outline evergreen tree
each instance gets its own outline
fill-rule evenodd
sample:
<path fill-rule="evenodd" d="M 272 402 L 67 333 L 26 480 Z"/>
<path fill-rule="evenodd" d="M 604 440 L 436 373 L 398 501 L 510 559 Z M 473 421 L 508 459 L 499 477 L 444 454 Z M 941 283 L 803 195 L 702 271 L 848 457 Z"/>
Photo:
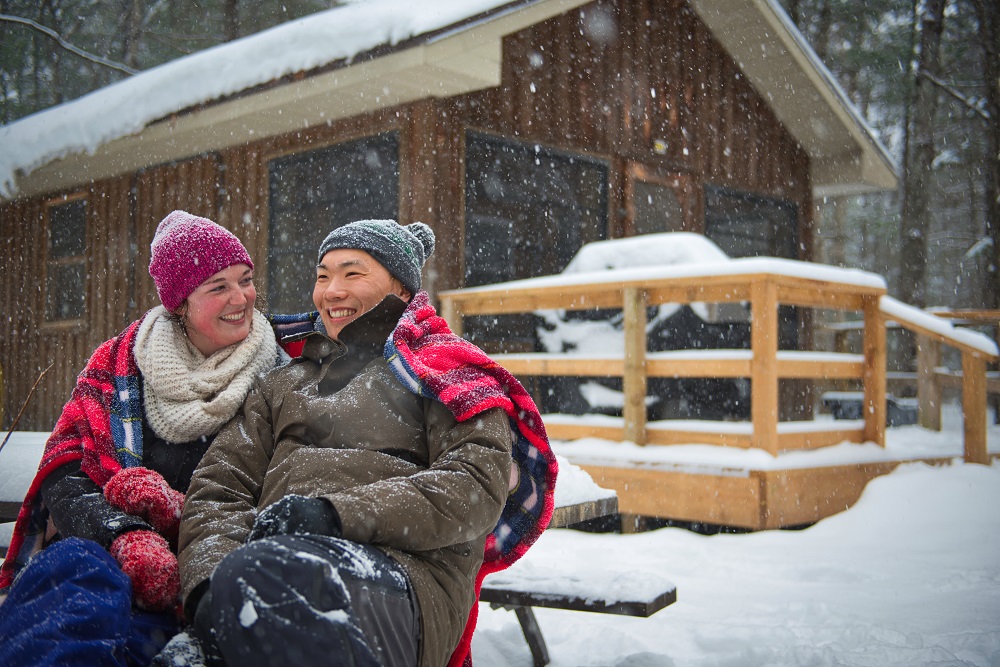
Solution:
<path fill-rule="evenodd" d="M 57 35 L 80 49 L 137 70 L 144 70 L 188 54 L 341 4 L 335 0 L 0 0 L 0 14 L 26 20 Z M 0 121 L 4 124 L 112 83 L 129 74 L 82 58 L 45 33 L 24 23 L 0 20 Z"/>

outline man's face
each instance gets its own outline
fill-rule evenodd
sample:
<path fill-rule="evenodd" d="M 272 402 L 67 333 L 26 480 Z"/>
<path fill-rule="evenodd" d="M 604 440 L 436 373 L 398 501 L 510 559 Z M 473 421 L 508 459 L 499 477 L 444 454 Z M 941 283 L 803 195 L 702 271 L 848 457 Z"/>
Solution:
<path fill-rule="evenodd" d="M 389 294 L 394 294 L 408 302 L 412 294 L 367 252 L 353 249 L 337 249 L 326 252 L 317 268 L 317 276 L 313 294 L 313 303 L 319 311 L 328 335 L 336 340 L 345 326 L 376 306 Z"/>

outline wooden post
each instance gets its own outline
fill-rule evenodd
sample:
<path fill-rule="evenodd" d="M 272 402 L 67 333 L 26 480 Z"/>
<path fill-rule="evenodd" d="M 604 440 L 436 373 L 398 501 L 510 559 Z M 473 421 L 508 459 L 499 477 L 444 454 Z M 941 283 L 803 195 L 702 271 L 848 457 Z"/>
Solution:
<path fill-rule="evenodd" d="M 463 332 L 463 325 L 461 312 L 456 302 L 448 297 L 441 296 L 441 315 L 448 324 L 452 332 L 458 336 L 462 336 Z"/>
<path fill-rule="evenodd" d="M 751 381 L 751 415 L 753 427 L 753 446 L 767 451 L 774 455 L 778 454 L 778 384 L 777 361 L 778 337 L 777 286 L 772 278 L 756 278 L 751 286 L 751 344 L 752 348 Z"/>
<path fill-rule="evenodd" d="M 920 426 L 930 430 L 940 431 L 942 427 L 941 418 L 941 387 L 936 377 L 936 369 L 940 362 L 940 343 L 923 334 L 917 334 L 917 376 L 918 416 Z"/>
<path fill-rule="evenodd" d="M 865 297 L 863 310 L 864 320 L 863 346 L 864 362 L 864 399 L 863 403 L 864 423 L 864 439 L 885 447 L 886 415 L 886 375 L 887 355 L 885 319 L 880 312 L 879 297 Z"/>
<path fill-rule="evenodd" d="M 987 464 L 989 460 L 986 435 L 986 366 L 983 358 L 968 351 L 964 351 L 962 357 L 963 378 L 962 391 L 962 402 L 964 418 L 964 460 L 969 463 Z"/>
<path fill-rule="evenodd" d="M 645 365 L 646 353 L 646 313 L 647 295 L 645 291 L 635 288 L 626 288 L 623 294 L 623 305 L 625 356 L 623 381 L 624 401 L 623 413 L 625 439 L 643 446 L 647 442 L 646 423 L 646 404 L 647 382 Z"/>

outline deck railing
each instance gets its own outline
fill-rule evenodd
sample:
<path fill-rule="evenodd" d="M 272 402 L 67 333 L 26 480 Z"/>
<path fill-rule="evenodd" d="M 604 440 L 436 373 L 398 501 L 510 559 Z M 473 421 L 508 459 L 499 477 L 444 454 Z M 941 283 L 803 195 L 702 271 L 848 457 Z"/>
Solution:
<path fill-rule="evenodd" d="M 995 361 L 988 352 L 989 345 L 981 336 L 972 337 L 972 351 L 964 341 L 968 339 L 959 332 L 966 327 L 988 327 L 993 329 L 993 339 L 1000 342 L 1000 310 L 946 310 L 934 309 L 922 313 L 916 310 L 910 311 L 910 319 L 917 319 L 924 323 L 923 327 L 916 327 L 901 323 L 886 314 L 886 331 L 907 330 L 916 332 L 916 358 L 912 361 L 916 370 L 887 372 L 887 385 L 891 388 L 895 386 L 905 391 L 915 391 L 918 405 L 918 423 L 926 429 L 940 431 L 942 427 L 942 406 L 945 388 L 959 388 L 965 396 L 966 377 L 963 370 L 953 370 L 943 365 L 943 346 L 955 347 L 963 356 L 963 367 L 973 362 L 979 352 L 987 352 L 983 362 Z M 845 321 L 826 324 L 819 328 L 833 333 L 834 347 L 838 352 L 848 352 L 852 347 L 849 337 L 861 329 L 861 322 Z M 985 394 L 1000 395 L 1000 371 L 985 370 Z M 933 335 L 926 333 L 927 328 L 941 329 L 936 320 L 928 319 L 927 314 L 951 323 L 942 333 Z M 972 355 L 971 361 L 964 358 L 968 354 Z"/>
<path fill-rule="evenodd" d="M 527 313 L 541 310 L 617 308 L 623 311 L 624 354 L 594 356 L 536 353 L 495 355 L 496 360 L 517 376 L 621 376 L 624 396 L 623 418 L 597 424 L 583 420 L 546 415 L 546 427 L 553 438 L 567 439 L 594 436 L 646 444 L 702 443 L 762 449 L 773 454 L 786 450 L 811 449 L 846 441 L 885 443 L 886 413 L 886 318 L 882 306 L 886 290 L 884 280 L 873 274 L 789 260 L 743 259 L 717 264 L 544 277 L 440 293 L 443 315 L 455 333 L 461 334 L 463 316 Z M 663 304 L 748 302 L 751 315 L 751 350 L 691 350 L 648 353 L 646 338 L 646 307 Z M 750 378 L 751 388 L 751 419 L 748 423 L 676 421 L 646 422 L 647 379 L 652 378 Z M 863 354 L 778 351 L 778 305 L 812 308 L 860 311 L 863 319 Z M 836 422 L 778 422 L 779 381 L 783 379 L 845 379 L 861 381 L 863 389 L 863 420 Z M 979 366 L 997 357 L 995 349 L 991 353 L 962 343 L 968 350 L 972 383 L 967 390 L 966 409 L 966 458 L 985 456 L 985 394 L 978 388 Z M 949 345 L 956 341 L 934 330 Z"/>

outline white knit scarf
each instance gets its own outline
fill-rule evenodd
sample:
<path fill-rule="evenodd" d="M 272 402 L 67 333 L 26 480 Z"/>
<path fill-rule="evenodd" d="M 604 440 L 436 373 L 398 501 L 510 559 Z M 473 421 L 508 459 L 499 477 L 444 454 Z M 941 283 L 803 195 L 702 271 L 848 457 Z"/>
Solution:
<path fill-rule="evenodd" d="M 136 363 L 143 375 L 144 389 L 144 412 L 150 426 L 156 434 L 169 442 L 185 443 L 200 437 L 216 433 L 242 406 L 256 376 L 274 367 L 277 356 L 277 345 L 270 325 L 262 314 L 254 309 L 251 331 L 245 340 L 217 351 L 207 358 L 189 341 L 178 322 L 170 318 L 167 310 L 161 305 L 148 312 L 137 333 L 134 348 Z"/>

